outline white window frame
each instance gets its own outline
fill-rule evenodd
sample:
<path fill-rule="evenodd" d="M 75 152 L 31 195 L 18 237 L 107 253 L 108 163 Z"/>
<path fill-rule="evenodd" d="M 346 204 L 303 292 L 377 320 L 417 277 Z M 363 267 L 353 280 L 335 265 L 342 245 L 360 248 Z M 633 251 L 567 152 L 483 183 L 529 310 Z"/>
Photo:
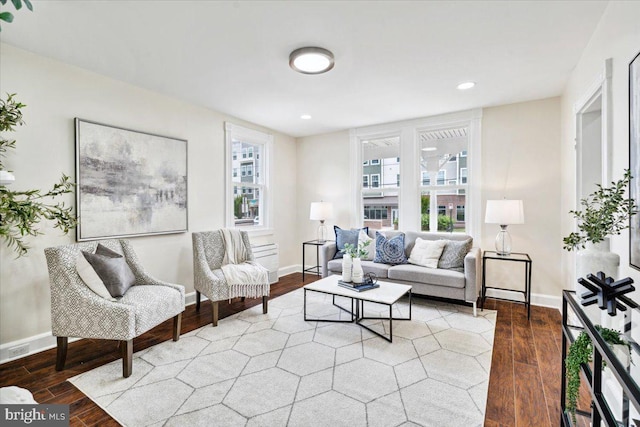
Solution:
<path fill-rule="evenodd" d="M 225 181 L 225 224 L 227 228 L 234 228 L 234 186 L 240 186 L 259 190 L 262 198 L 261 208 L 259 213 L 262 225 L 258 226 L 247 227 L 246 231 L 252 236 L 273 234 L 273 206 L 272 187 L 273 179 L 271 171 L 271 160 L 273 156 L 273 135 L 248 128 L 225 121 L 225 152 L 226 156 Z M 240 140 L 255 145 L 261 145 L 263 167 L 261 170 L 262 182 L 258 184 L 241 182 L 233 182 L 232 173 L 233 139 Z"/>
<path fill-rule="evenodd" d="M 420 154 L 419 133 L 426 130 L 457 126 L 468 126 L 468 143 L 467 152 L 469 160 L 467 164 L 468 174 L 468 183 L 464 185 L 465 193 L 465 221 L 466 233 L 481 241 L 482 235 L 481 189 L 480 189 L 482 157 L 481 134 L 482 109 L 473 109 L 459 112 L 430 117 L 350 129 L 350 176 L 351 190 L 349 214 L 350 226 L 359 227 L 363 226 L 363 195 L 367 194 L 362 190 L 362 166 L 363 162 L 362 143 L 371 139 L 395 136 L 400 136 L 400 157 L 406 159 L 417 159 Z M 399 228 L 403 230 L 420 230 L 421 219 L 420 208 L 420 196 L 422 192 L 420 167 L 418 162 L 405 162 L 400 165 L 401 186 L 398 190 Z M 447 186 L 442 186 L 438 189 L 446 189 Z"/>
<path fill-rule="evenodd" d="M 363 174 L 362 179 L 362 187 L 366 189 L 370 188 L 369 187 L 369 175 L 365 174 Z"/>
<path fill-rule="evenodd" d="M 368 188 L 374 188 L 378 189 L 381 188 L 380 175 L 381 174 L 370 174 L 370 187 Z M 375 186 L 373 185 L 374 179 L 374 177 L 377 177 L 377 186 Z"/>
<path fill-rule="evenodd" d="M 468 169 L 466 168 L 460 168 L 460 183 L 463 184 L 467 184 L 468 180 Z"/>
<path fill-rule="evenodd" d="M 370 165 L 380 165 L 380 159 L 373 159 L 370 161 Z"/>

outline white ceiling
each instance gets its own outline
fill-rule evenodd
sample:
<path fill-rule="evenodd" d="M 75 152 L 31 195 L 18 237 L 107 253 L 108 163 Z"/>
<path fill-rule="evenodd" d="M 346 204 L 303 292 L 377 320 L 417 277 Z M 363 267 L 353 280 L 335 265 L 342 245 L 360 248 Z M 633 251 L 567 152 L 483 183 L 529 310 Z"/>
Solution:
<path fill-rule="evenodd" d="M 0 41 L 108 76 L 194 103 L 294 136 L 312 135 L 360 126 L 556 96 L 560 94 L 605 9 L 607 1 L 450 1 L 446 2 L 302 1 L 48 1 L 33 1 L 35 11 L 19 10 L 12 24 L 1 23 Z M 302 46 L 321 46 L 335 53 L 336 67 L 324 75 L 302 75 L 288 68 L 288 54 Z M 458 92 L 456 84 L 469 80 L 477 82 L 476 88 Z M 300 120 L 300 114 L 311 114 L 312 120 Z"/>

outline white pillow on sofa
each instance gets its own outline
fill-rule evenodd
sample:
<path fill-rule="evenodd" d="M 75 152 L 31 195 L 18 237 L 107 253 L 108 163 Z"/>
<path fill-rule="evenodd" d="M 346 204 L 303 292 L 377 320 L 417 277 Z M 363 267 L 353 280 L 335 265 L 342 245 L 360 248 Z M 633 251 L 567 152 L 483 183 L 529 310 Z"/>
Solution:
<path fill-rule="evenodd" d="M 104 283 L 100 278 L 91 264 L 87 260 L 80 250 L 76 263 L 76 269 L 83 282 L 97 295 L 110 301 L 116 301 L 116 298 L 111 296 Z"/>
<path fill-rule="evenodd" d="M 417 238 L 408 260 L 409 263 L 422 266 L 429 268 L 437 268 L 439 259 L 446 245 L 446 241 L 442 240 L 425 240 L 421 238 Z"/>
<path fill-rule="evenodd" d="M 369 241 L 369 245 L 365 249 L 368 254 L 361 258 L 363 260 L 370 260 L 370 261 L 374 259 L 375 251 L 375 243 L 371 237 L 369 237 L 365 231 L 361 229 L 358 236 L 358 247 L 361 243 Z"/>

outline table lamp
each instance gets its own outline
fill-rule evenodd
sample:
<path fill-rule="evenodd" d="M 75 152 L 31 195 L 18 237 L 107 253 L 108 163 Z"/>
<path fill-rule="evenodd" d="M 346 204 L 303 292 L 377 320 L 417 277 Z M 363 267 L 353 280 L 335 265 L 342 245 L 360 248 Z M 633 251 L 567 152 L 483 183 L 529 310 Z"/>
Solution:
<path fill-rule="evenodd" d="M 325 242 L 327 239 L 327 229 L 324 223 L 325 220 L 333 218 L 333 207 L 332 203 L 320 201 L 321 202 L 312 202 L 310 208 L 310 220 L 319 220 L 320 224 L 317 231 L 317 240 L 320 242 Z"/>
<path fill-rule="evenodd" d="M 507 226 L 513 224 L 524 224 L 523 200 L 510 200 L 504 199 L 502 200 L 487 200 L 486 208 L 485 223 L 492 224 L 499 224 L 501 228 L 495 240 L 495 245 L 498 255 L 507 256 L 511 254 L 512 242 L 511 237 L 507 230 Z"/>

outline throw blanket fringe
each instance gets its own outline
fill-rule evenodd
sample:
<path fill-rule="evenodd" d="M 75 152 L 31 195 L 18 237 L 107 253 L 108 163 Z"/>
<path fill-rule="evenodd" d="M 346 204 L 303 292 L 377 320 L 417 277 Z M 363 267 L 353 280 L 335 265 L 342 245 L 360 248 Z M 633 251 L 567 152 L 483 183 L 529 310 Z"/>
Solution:
<path fill-rule="evenodd" d="M 237 297 L 242 297 L 257 298 L 263 296 L 268 296 L 270 292 L 270 286 L 268 276 L 268 270 L 264 267 L 252 261 L 246 261 L 249 257 L 249 250 L 244 243 L 242 236 L 239 230 L 229 229 L 223 229 L 222 233 L 225 246 L 225 254 L 223 264 L 221 268 L 228 286 L 229 286 L 229 299 Z"/>

